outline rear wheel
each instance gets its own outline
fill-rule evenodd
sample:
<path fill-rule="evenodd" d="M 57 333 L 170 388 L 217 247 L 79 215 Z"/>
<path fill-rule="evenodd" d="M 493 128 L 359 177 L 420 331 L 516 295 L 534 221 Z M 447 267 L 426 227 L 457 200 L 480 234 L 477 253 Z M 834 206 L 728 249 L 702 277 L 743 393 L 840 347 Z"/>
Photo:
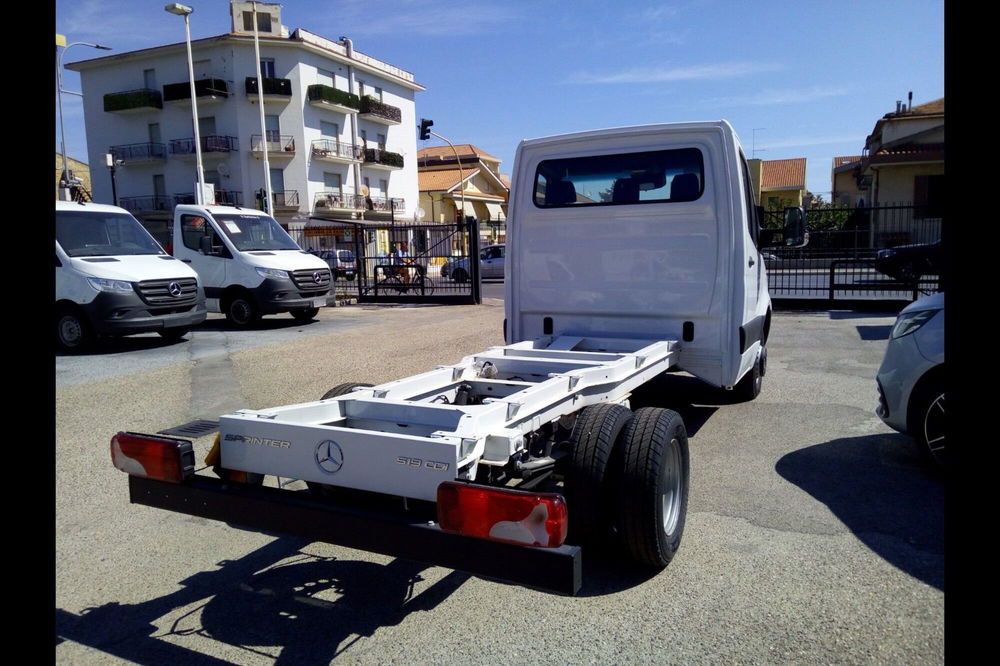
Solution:
<path fill-rule="evenodd" d="M 611 535 L 613 508 L 613 497 L 611 489 L 611 465 L 612 453 L 619 436 L 633 417 L 631 410 L 621 405 L 604 403 L 583 408 L 578 416 L 570 439 L 572 447 L 565 483 L 565 492 L 570 523 L 568 537 L 574 544 L 595 543 L 602 540 L 606 542 Z"/>
<path fill-rule="evenodd" d="M 737 384 L 733 390 L 733 394 L 736 399 L 742 402 L 754 400 L 761 392 L 766 360 L 766 348 L 762 347 L 751 368 Z"/>
<path fill-rule="evenodd" d="M 315 318 L 318 314 L 320 308 L 314 307 L 303 308 L 292 310 L 290 311 L 292 316 L 299 321 L 309 321 Z"/>
<path fill-rule="evenodd" d="M 672 410 L 650 407 L 637 410 L 622 437 L 622 477 L 618 486 L 617 529 L 627 553 L 639 564 L 660 569 L 666 567 L 678 550 L 685 525 L 689 482 L 689 456 L 686 429 L 680 415 Z"/>

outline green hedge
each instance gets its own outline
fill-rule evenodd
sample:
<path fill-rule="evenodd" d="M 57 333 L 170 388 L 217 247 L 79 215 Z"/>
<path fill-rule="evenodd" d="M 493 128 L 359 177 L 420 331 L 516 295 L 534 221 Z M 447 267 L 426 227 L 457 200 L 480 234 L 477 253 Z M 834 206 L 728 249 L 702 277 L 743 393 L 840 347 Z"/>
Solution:
<path fill-rule="evenodd" d="M 357 95 L 322 84 L 314 84 L 307 87 L 307 97 L 309 101 L 325 101 L 348 107 L 355 109 L 360 109 L 361 105 L 361 100 Z"/>
<path fill-rule="evenodd" d="M 404 168 L 404 159 L 402 155 L 397 153 L 375 149 L 365 149 L 365 161 L 382 164 L 388 166 L 392 166 L 400 168 Z"/>
<path fill-rule="evenodd" d="M 140 89 L 116 93 L 112 93 L 104 95 L 104 110 L 107 112 L 119 111 L 147 107 L 163 109 L 161 92 L 150 89 Z"/>
<path fill-rule="evenodd" d="M 384 103 L 371 96 L 366 96 L 361 99 L 361 104 L 360 113 L 371 113 L 380 117 L 397 122 L 401 122 L 401 109 Z"/>

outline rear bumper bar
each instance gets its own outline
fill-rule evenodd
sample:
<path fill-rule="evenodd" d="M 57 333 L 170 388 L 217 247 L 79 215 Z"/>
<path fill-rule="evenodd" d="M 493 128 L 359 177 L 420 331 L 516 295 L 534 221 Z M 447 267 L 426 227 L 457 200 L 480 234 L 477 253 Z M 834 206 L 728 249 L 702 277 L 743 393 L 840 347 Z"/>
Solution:
<path fill-rule="evenodd" d="M 201 475 L 194 475 L 182 484 L 168 483 L 129 475 L 130 501 L 134 503 L 271 532 L 427 563 L 559 594 L 574 595 L 579 591 L 582 580 L 582 555 L 580 546 L 564 545 L 558 548 L 541 548 L 518 546 L 462 536 L 442 531 L 436 523 L 414 522 L 392 514 L 338 506 L 303 492 L 266 487 L 240 485 Z"/>

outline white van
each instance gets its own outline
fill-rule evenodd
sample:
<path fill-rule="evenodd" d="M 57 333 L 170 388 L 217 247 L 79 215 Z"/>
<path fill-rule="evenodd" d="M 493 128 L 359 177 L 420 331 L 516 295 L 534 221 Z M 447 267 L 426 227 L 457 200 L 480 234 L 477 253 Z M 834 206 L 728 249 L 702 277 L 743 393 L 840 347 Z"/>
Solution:
<path fill-rule="evenodd" d="M 169 255 L 128 211 L 111 205 L 56 201 L 56 343 L 66 351 L 83 350 L 98 337 L 155 332 L 168 339 L 180 338 L 206 318 L 205 296 L 197 275 L 189 266 Z"/>
<path fill-rule="evenodd" d="M 289 312 L 297 319 L 305 321 L 315 317 L 320 307 L 326 306 L 332 283 L 331 270 L 325 261 L 299 247 L 274 219 L 264 212 L 255 209 L 225 206 L 178 205 L 175 209 L 173 227 L 173 252 L 175 257 L 189 264 L 198 274 L 204 287 L 209 311 L 224 313 L 231 326 L 246 327 L 257 322 L 262 315 Z"/>

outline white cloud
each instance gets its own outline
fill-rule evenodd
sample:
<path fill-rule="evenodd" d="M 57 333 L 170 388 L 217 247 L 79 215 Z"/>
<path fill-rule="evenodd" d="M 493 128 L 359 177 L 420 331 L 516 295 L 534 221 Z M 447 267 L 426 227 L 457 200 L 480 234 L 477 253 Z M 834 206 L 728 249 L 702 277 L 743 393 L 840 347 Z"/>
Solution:
<path fill-rule="evenodd" d="M 780 89 L 766 89 L 749 95 L 715 98 L 705 102 L 705 106 L 763 106 L 770 105 L 804 103 L 834 97 L 839 97 L 849 94 L 849 89 L 845 87 L 823 86 L 814 86 L 810 88 Z"/>
<path fill-rule="evenodd" d="M 603 74 L 587 72 L 579 72 L 570 76 L 566 83 L 601 84 L 624 84 L 709 80 L 738 77 L 781 69 L 780 65 L 765 63 L 741 62 L 731 62 L 699 65 L 651 67 L 647 68 L 636 68 L 620 72 Z"/>

